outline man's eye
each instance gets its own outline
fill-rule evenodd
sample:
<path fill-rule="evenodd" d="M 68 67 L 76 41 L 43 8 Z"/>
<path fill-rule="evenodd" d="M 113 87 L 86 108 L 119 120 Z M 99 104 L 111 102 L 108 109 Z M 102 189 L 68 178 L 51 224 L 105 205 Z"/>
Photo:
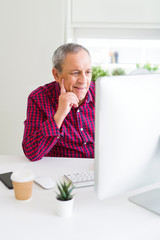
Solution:
<path fill-rule="evenodd" d="M 91 71 L 87 71 L 87 74 L 91 74 L 92 72 Z"/>
<path fill-rule="evenodd" d="M 78 75 L 79 72 L 73 72 L 74 75 Z"/>

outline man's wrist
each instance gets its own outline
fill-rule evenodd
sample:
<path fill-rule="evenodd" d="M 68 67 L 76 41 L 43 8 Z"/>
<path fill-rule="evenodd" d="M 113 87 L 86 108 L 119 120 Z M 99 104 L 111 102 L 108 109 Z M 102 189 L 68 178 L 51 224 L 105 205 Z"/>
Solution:
<path fill-rule="evenodd" d="M 54 118 L 55 122 L 59 129 L 60 129 L 61 126 L 64 119 L 65 118 L 61 115 L 60 115 L 56 112 L 54 116 Z"/>

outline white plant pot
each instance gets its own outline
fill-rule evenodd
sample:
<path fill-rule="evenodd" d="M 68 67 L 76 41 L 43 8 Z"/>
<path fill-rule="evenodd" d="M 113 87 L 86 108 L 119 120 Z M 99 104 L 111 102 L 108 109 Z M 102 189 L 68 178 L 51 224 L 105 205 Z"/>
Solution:
<path fill-rule="evenodd" d="M 56 199 L 56 212 L 58 216 L 65 217 L 71 217 L 73 210 L 73 205 L 74 199 L 72 198 L 71 200 L 63 201 Z"/>

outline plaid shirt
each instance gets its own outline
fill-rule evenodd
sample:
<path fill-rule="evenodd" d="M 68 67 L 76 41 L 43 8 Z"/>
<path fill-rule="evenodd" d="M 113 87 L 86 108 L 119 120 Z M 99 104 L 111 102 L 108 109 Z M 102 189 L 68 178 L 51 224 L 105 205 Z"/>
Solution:
<path fill-rule="evenodd" d="M 25 127 L 23 140 L 22 145 L 26 157 L 32 161 L 40 160 L 43 156 L 63 157 L 84 158 L 94 158 L 94 136 L 95 106 L 95 86 L 94 82 L 91 82 L 89 90 L 87 94 L 84 102 L 77 108 L 72 107 L 71 111 L 67 115 L 62 124 L 60 130 L 57 126 L 55 122 L 53 117 L 57 109 L 58 105 L 58 100 L 60 93 L 60 88 L 58 83 L 55 81 L 38 88 L 29 95 L 28 101 L 27 114 L 27 118 L 24 123 Z"/>

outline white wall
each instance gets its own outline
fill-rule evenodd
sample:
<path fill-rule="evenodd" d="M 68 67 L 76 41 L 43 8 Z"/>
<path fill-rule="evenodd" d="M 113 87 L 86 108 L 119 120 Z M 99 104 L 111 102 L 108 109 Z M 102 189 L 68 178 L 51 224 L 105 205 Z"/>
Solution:
<path fill-rule="evenodd" d="M 146 25 L 146 24 L 151 26 L 160 24 L 160 16 L 159 12 L 160 6 L 160 1 L 158 0 L 132 0 L 86 0 L 72 0 L 72 20 L 73 24 L 86 23 L 118 23 L 124 24 L 128 23 L 135 24 L 142 24 Z"/>
<path fill-rule="evenodd" d="M 160 39 L 160 16 L 159 12 L 160 6 L 160 1 L 158 0 L 118 0 L 79 0 L 68 0 L 68 28 L 67 30 L 68 38 L 75 42 L 79 38 L 94 38 L 129 39 Z"/>
<path fill-rule="evenodd" d="M 51 60 L 54 50 L 65 41 L 65 11 L 66 5 L 65 0 L 0 0 L 0 154 L 3 155 L 10 154 L 14 155 L 23 154 L 21 145 L 24 127 L 23 123 L 26 117 L 27 98 L 29 93 L 37 87 L 53 80 L 51 72 Z"/>

